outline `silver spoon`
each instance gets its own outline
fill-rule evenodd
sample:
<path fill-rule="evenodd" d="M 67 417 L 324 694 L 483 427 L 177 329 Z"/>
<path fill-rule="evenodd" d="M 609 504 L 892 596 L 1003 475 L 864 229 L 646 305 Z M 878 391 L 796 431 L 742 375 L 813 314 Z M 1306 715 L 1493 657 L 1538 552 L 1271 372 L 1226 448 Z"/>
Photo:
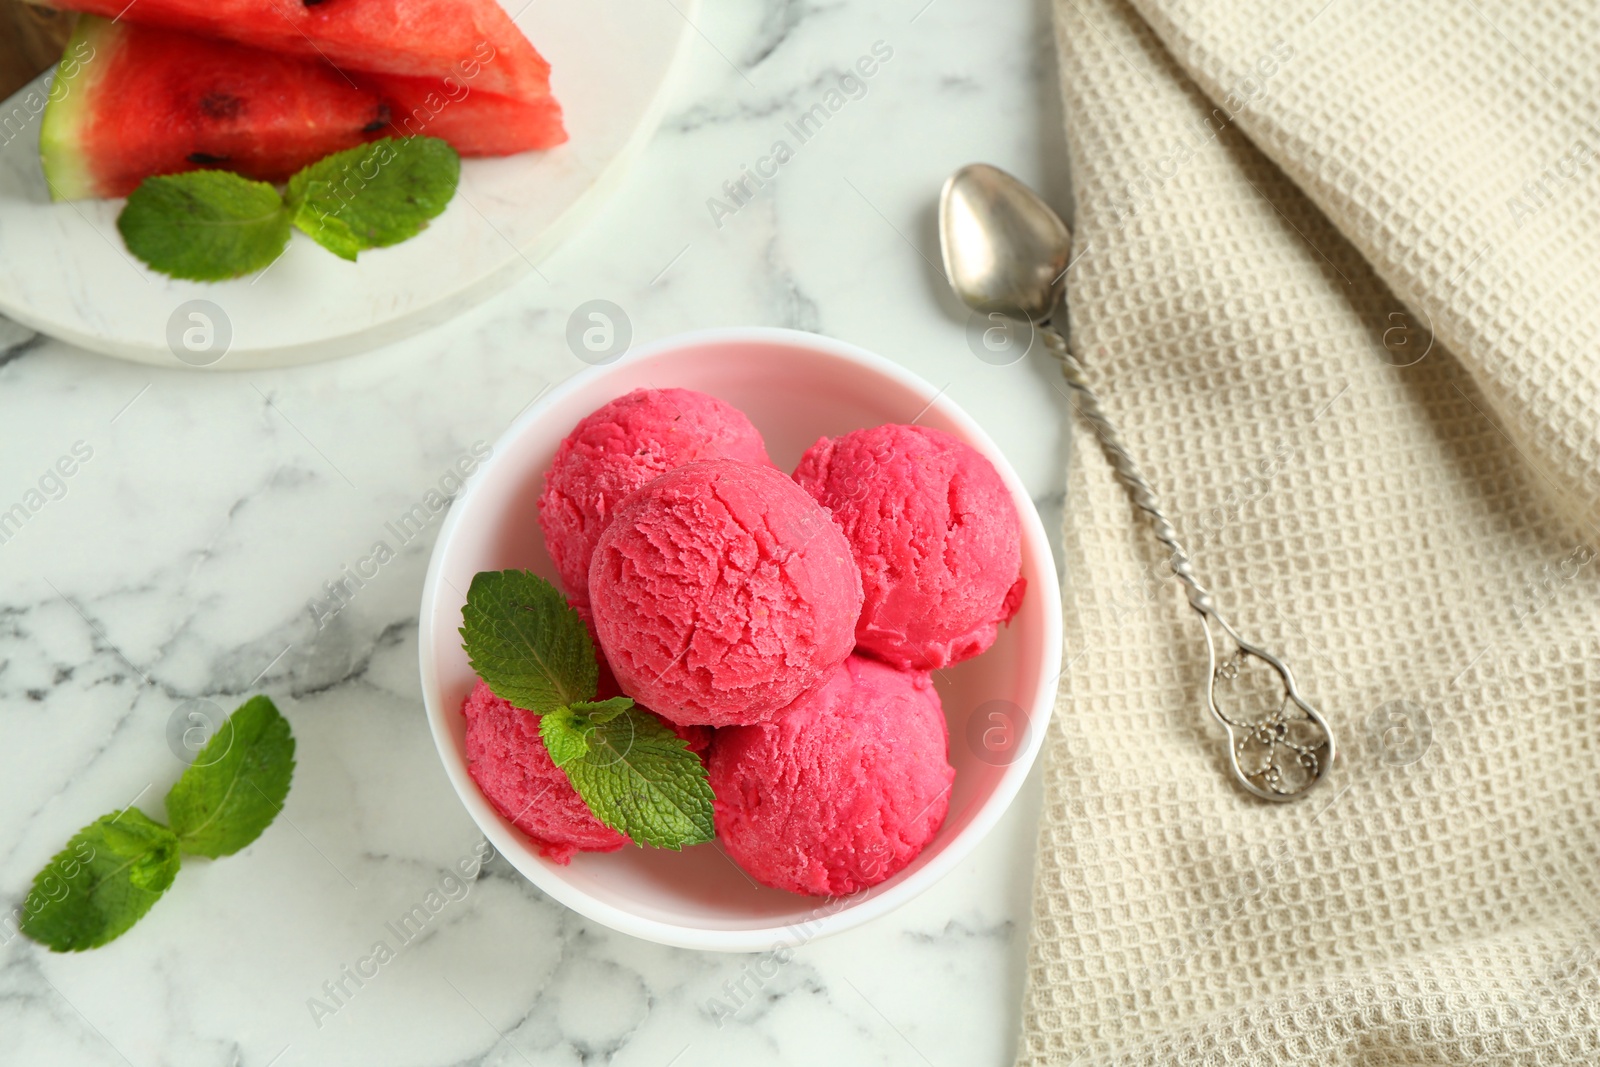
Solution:
<path fill-rule="evenodd" d="M 1053 322 L 1063 295 L 1072 235 L 1064 223 L 1034 192 L 1006 172 L 982 163 L 960 168 L 943 186 L 939 212 L 941 247 L 947 277 L 956 294 L 973 309 L 1028 321 L 1061 365 L 1065 379 L 1077 397 L 1076 408 L 1089 423 L 1134 503 L 1150 517 L 1154 534 L 1169 549 L 1172 571 L 1186 588 L 1188 600 L 1202 622 L 1208 653 L 1207 705 L 1227 734 L 1231 769 L 1241 785 L 1255 797 L 1284 802 L 1304 795 L 1326 775 L 1336 754 L 1333 735 L 1322 716 L 1298 694 L 1289 666 L 1275 655 L 1243 640 L 1218 612 L 1212 594 L 1196 579 L 1189 557 L 1151 487 L 1132 458 L 1061 331 Z M 1224 711 L 1223 705 L 1247 701 L 1258 705 L 1257 714 Z M 1235 647 L 1231 655 L 1220 656 L 1213 623 Z"/>

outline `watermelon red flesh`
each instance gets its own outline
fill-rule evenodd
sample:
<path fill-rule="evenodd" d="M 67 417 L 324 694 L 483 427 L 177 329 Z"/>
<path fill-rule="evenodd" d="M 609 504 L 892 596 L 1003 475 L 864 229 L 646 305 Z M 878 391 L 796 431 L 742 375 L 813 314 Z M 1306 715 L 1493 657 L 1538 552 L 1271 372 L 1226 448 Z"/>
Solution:
<path fill-rule="evenodd" d="M 201 34 L 282 53 L 322 59 L 343 70 L 429 78 L 463 77 L 473 90 L 532 102 L 549 95 L 549 66 L 495 0 L 272 0 L 121 0 L 33 0 L 54 7 Z"/>
<path fill-rule="evenodd" d="M 390 108 L 390 135 L 400 137 L 422 135 L 445 139 L 463 156 L 509 155 L 529 150 L 549 148 L 567 141 L 560 105 L 549 95 L 529 101 L 471 90 L 470 83 L 389 75 L 352 74 L 357 83 L 375 90 Z"/>
<path fill-rule="evenodd" d="M 81 64 L 68 90 L 49 105 L 41 136 L 41 154 L 53 194 L 59 199 L 125 196 L 148 176 L 217 166 L 257 180 L 283 181 L 306 164 L 387 133 L 390 111 L 373 88 L 356 86 L 324 62 L 280 55 L 147 26 L 82 18 L 75 38 L 92 48 L 92 57 Z"/>

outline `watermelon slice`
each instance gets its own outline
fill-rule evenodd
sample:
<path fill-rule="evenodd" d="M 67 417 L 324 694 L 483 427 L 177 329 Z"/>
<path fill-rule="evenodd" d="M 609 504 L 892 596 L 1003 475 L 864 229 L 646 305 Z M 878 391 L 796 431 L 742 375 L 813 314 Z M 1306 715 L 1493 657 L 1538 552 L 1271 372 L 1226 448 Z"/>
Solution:
<path fill-rule="evenodd" d="M 373 87 L 357 87 L 324 62 L 280 55 L 152 27 L 81 17 L 66 55 L 87 57 L 57 70 L 67 88 L 53 91 L 41 127 L 40 154 L 53 199 L 126 196 L 146 177 L 208 167 L 225 168 L 256 180 L 283 181 L 306 164 L 389 132 L 390 111 Z"/>
<path fill-rule="evenodd" d="M 462 155 L 499 155 L 549 147 L 565 140 L 559 105 L 548 94 L 529 102 L 471 90 L 470 84 L 443 79 L 352 73 L 347 77 L 320 60 L 275 53 L 156 27 L 83 16 L 66 55 L 80 57 L 57 70 L 66 91 L 52 92 L 41 130 L 41 161 L 55 200 L 126 196 L 146 177 L 203 168 L 226 169 L 257 180 L 282 182 L 302 167 L 332 153 L 381 136 L 428 135 L 446 140 Z"/>
<path fill-rule="evenodd" d="M 530 101 L 549 96 L 549 66 L 495 0 L 134 0 L 32 0 L 53 7 L 195 33 L 286 54 L 322 59 L 340 69 L 434 79 L 453 77 L 464 80 L 473 90 Z"/>
<path fill-rule="evenodd" d="M 456 80 L 353 73 L 355 83 L 374 89 L 391 111 L 391 137 L 423 135 L 445 139 L 463 156 L 494 156 L 552 147 L 567 141 L 560 105 L 549 94 L 531 101 L 471 90 L 470 85 Z"/>

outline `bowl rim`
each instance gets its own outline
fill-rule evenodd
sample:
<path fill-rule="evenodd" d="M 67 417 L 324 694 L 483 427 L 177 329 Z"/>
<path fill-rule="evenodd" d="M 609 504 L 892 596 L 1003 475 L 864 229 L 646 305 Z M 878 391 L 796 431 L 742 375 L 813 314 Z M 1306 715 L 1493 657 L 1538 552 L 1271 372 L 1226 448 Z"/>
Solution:
<path fill-rule="evenodd" d="M 437 535 L 422 587 L 418 631 L 420 682 L 431 735 L 450 783 L 480 831 L 507 861 L 541 890 L 571 910 L 622 933 L 672 947 L 725 952 L 758 952 L 809 941 L 860 926 L 891 912 L 937 883 L 974 850 L 1011 806 L 1038 757 L 1051 723 L 1062 667 L 1063 651 L 1059 576 L 1044 525 L 1021 478 L 982 427 L 942 390 L 899 364 L 856 345 L 819 334 L 779 327 L 721 327 L 676 333 L 631 348 L 619 358 L 579 371 L 539 396 L 497 438 L 492 451 L 452 503 Z M 905 880 L 838 898 L 818 898 L 812 917 L 800 922 L 730 930 L 693 928 L 641 915 L 596 898 L 562 878 L 504 823 L 471 779 L 464 760 L 455 759 L 449 708 L 443 706 L 434 652 L 440 639 L 455 640 L 455 630 L 438 633 L 434 628 L 447 552 L 476 495 L 488 481 L 481 473 L 508 453 L 507 446 L 525 433 L 559 402 L 627 365 L 686 349 L 743 344 L 786 344 L 847 362 L 889 379 L 927 400 L 927 405 L 960 428 L 960 436 L 994 463 L 1018 507 L 1023 555 L 1041 577 L 1028 591 L 1043 598 L 1041 683 L 1028 710 L 1029 735 L 1024 750 L 1004 768 L 992 792 L 973 813 L 969 822 L 918 870 Z"/>

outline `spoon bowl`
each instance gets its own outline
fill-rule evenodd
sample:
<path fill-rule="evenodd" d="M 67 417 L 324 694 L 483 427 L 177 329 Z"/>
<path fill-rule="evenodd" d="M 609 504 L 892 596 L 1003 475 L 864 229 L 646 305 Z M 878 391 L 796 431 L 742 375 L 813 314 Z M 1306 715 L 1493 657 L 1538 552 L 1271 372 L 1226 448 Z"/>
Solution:
<path fill-rule="evenodd" d="M 970 164 L 955 172 L 946 182 L 941 193 L 939 213 L 941 247 L 946 276 L 959 298 L 974 309 L 1004 313 L 1036 323 L 1048 318 L 1062 294 L 1072 235 L 1060 217 L 1034 192 L 1009 173 L 987 164 Z"/>

